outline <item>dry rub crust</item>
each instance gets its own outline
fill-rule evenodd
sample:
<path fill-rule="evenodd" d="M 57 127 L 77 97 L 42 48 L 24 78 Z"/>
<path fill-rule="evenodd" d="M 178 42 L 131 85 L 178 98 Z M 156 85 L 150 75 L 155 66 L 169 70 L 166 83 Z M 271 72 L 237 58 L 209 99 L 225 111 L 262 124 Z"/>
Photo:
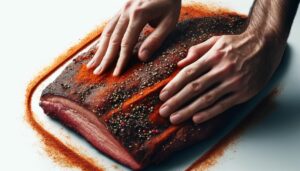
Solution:
<path fill-rule="evenodd" d="M 92 47 L 89 51 L 80 55 L 66 68 L 60 76 L 43 91 L 41 101 L 41 106 L 50 116 L 55 117 L 81 134 L 87 139 L 99 150 L 107 154 L 121 163 L 135 169 L 143 167 L 153 162 L 157 162 L 162 160 L 172 153 L 206 138 L 223 125 L 230 116 L 230 114 L 223 115 L 203 124 L 196 125 L 191 122 L 187 122 L 180 125 L 171 125 L 167 119 L 161 118 L 158 114 L 158 109 L 161 103 L 157 95 L 161 89 L 179 70 L 176 66 L 177 62 L 186 56 L 189 47 L 202 42 L 215 35 L 228 34 L 239 34 L 244 30 L 247 18 L 236 15 L 222 16 L 206 17 L 184 21 L 178 25 L 174 32 L 169 36 L 162 46 L 153 56 L 153 61 L 145 63 L 141 63 L 137 61 L 131 61 L 130 66 L 122 76 L 117 78 L 112 77 L 110 73 L 105 74 L 99 77 L 92 74 L 92 71 L 88 70 L 85 65 L 90 58 L 94 55 L 96 48 Z M 100 136 L 96 137 L 84 131 L 84 125 L 90 123 L 101 123 L 97 130 L 103 132 L 103 136 L 108 138 L 110 142 L 97 144 L 95 143 L 104 139 Z M 89 116 L 89 122 L 84 122 L 84 118 L 80 118 L 77 123 L 74 113 L 81 117 L 85 116 Z M 121 156 L 117 156 L 118 152 L 108 151 L 114 147 L 119 151 L 123 151 Z M 139 42 L 141 42 L 147 35 L 140 36 Z M 53 99 L 64 99 L 64 100 L 53 103 Z M 64 106 L 63 110 L 59 106 Z"/>

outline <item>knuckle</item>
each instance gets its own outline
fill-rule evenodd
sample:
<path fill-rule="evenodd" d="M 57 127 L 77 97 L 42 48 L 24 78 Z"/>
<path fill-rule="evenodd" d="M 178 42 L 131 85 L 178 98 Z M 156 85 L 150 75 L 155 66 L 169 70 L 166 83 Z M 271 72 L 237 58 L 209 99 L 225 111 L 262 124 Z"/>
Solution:
<path fill-rule="evenodd" d="M 132 5 L 132 1 L 130 0 L 129 0 L 124 4 L 123 9 L 123 11 L 127 11 Z"/>
<path fill-rule="evenodd" d="M 114 36 L 111 40 L 110 44 L 113 46 L 119 46 L 120 45 L 120 41 L 118 37 L 116 36 Z"/>
<path fill-rule="evenodd" d="M 197 92 L 201 90 L 202 89 L 202 85 L 199 81 L 195 81 L 191 83 L 190 84 L 190 88 L 193 92 Z"/>
<path fill-rule="evenodd" d="M 191 47 L 188 51 L 188 57 L 193 57 L 193 58 L 197 56 L 197 48 L 193 46 L 194 47 Z"/>
<path fill-rule="evenodd" d="M 131 11 L 131 18 L 134 19 L 142 16 L 144 12 L 142 11 L 144 11 L 143 7 L 137 7 Z"/>
<path fill-rule="evenodd" d="M 224 51 L 220 50 L 216 50 L 213 54 L 211 58 L 211 62 L 213 63 L 217 63 L 218 62 L 222 59 L 224 55 Z"/>
<path fill-rule="evenodd" d="M 193 77 L 195 75 L 196 71 L 197 70 L 193 67 L 188 67 L 184 69 L 183 72 L 183 76 L 186 77 Z"/>
<path fill-rule="evenodd" d="M 215 98 L 215 95 L 211 94 L 207 95 L 205 95 L 204 98 L 204 104 L 207 106 L 213 103 Z"/>
<path fill-rule="evenodd" d="M 127 41 L 122 41 L 121 44 L 121 48 L 129 48 L 130 47 L 130 43 Z"/>
<path fill-rule="evenodd" d="M 215 58 L 217 59 L 221 59 L 225 54 L 224 50 L 216 50 L 215 54 L 214 55 Z"/>
<path fill-rule="evenodd" d="M 143 7 L 146 2 L 145 0 L 141 0 L 137 1 L 137 7 Z"/>
<path fill-rule="evenodd" d="M 146 1 L 144 0 L 137 0 L 139 1 L 135 1 L 135 3 L 131 5 L 131 8 L 130 15 L 132 18 L 136 18 L 141 16 L 145 13 L 146 9 Z"/>
<path fill-rule="evenodd" d="M 226 38 L 227 37 L 223 36 L 219 39 L 221 40 L 218 42 L 218 48 L 221 49 L 225 48 L 228 44 L 226 40 Z"/>
<path fill-rule="evenodd" d="M 111 37 L 111 36 L 113 32 L 113 30 L 111 29 L 105 29 L 105 30 L 102 34 L 102 36 L 107 37 Z"/>
<path fill-rule="evenodd" d="M 228 44 L 225 49 L 227 53 L 229 53 L 233 51 L 233 45 L 232 44 Z"/>
<path fill-rule="evenodd" d="M 211 38 L 215 41 L 216 41 L 222 36 L 214 36 Z"/>
<path fill-rule="evenodd" d="M 191 48 L 190 46 L 188 53 L 190 53 L 194 54 L 196 51 L 197 47 L 196 46 L 192 46 Z"/>

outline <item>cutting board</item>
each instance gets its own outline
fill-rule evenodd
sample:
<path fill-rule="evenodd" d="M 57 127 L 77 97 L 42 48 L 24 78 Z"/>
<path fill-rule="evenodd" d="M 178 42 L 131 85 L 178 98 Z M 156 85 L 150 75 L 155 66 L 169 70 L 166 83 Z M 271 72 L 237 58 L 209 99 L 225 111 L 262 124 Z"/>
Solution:
<path fill-rule="evenodd" d="M 1 108 L 0 131 L 1 138 L 0 145 L 0 159 L 1 163 L 0 170 L 25 170 L 38 171 L 43 170 L 48 171 L 77 170 L 73 168 L 66 168 L 56 164 L 45 153 L 37 135 L 24 119 L 24 94 L 29 81 L 44 67 L 49 65 L 55 57 L 89 32 L 97 25 L 114 14 L 121 7 L 125 0 L 104 1 L 94 0 L 65 1 L 57 0 L 47 1 L 29 0 L 25 1 L 12 0 L 8 1 L 0 1 L 0 15 L 1 27 L 0 36 L 1 62 L 0 73 L 1 77 L 0 92 L 1 96 L 0 100 Z M 271 104 L 275 106 L 266 116 L 250 127 L 245 130 L 230 148 L 226 149 L 222 157 L 217 160 L 219 161 L 208 170 L 213 171 L 240 171 L 265 171 L 300 170 L 300 145 L 300 80 L 299 76 L 300 70 L 300 14 L 299 9 L 288 40 L 289 51 L 284 58 L 287 71 L 282 71 L 282 77 L 280 81 L 280 92 Z M 38 107 L 39 91 L 37 91 L 32 102 L 33 107 L 37 115 L 46 128 L 51 130 L 69 146 L 76 146 L 82 153 L 94 156 L 97 161 L 107 169 L 122 170 L 127 170 L 102 155 L 81 138 L 71 132 L 61 125 L 46 117 Z M 212 139 L 211 144 L 204 142 L 179 153 L 158 167 L 163 170 L 182 170 L 199 157 L 213 145 Z M 204 0 L 200 2 L 224 6 L 238 11 L 247 14 L 253 0 Z M 47 82 L 40 85 L 45 86 Z M 210 144 L 205 146 L 202 144 Z M 150 168 L 158 170 L 158 168 Z"/>
<path fill-rule="evenodd" d="M 239 124 L 271 91 L 277 86 L 285 72 L 288 60 L 289 55 L 286 55 L 280 66 L 274 75 L 272 79 L 264 89 L 257 95 L 253 99 L 246 103 L 233 108 L 231 112 L 238 113 L 227 125 L 224 129 L 212 137 L 187 149 L 180 152 L 180 155 L 175 155 L 159 165 L 152 166 L 146 169 L 149 170 L 184 170 L 193 164 L 196 160 L 200 158 L 216 145 L 223 138 Z M 34 117 L 45 129 L 56 137 L 67 146 L 70 147 L 82 155 L 92 159 L 102 167 L 109 170 L 127 170 L 129 169 L 115 162 L 101 153 L 99 152 L 80 136 L 69 129 L 65 127 L 56 121 L 50 118 L 43 114 L 43 112 L 39 106 L 39 100 L 42 90 L 57 77 L 71 60 L 71 58 L 67 63 L 59 68 L 49 77 L 41 83 L 39 84 L 32 97 L 32 103 L 31 103 L 34 114 Z M 84 48 L 81 52 L 85 51 L 96 42 L 94 40 L 88 47 Z M 76 58 L 76 54 L 73 58 Z M 286 53 L 288 54 L 288 49 Z"/>

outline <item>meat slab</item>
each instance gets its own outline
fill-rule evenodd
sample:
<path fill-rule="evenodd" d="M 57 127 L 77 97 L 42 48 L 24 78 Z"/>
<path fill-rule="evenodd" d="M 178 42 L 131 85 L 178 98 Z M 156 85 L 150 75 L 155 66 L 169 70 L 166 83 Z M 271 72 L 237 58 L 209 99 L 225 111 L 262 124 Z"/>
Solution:
<path fill-rule="evenodd" d="M 87 52 L 82 53 L 68 65 L 60 75 L 50 84 L 46 87 L 42 93 L 40 105 L 48 116 L 52 117 L 79 133 L 97 149 L 115 160 L 135 170 L 141 169 L 152 163 L 157 163 L 165 159 L 171 154 L 186 147 L 205 139 L 224 126 L 233 114 L 227 113 L 223 114 L 211 120 L 201 124 L 194 124 L 191 120 L 179 125 L 172 125 L 167 118 L 163 118 L 159 116 L 158 109 L 162 103 L 159 99 L 159 92 L 175 75 L 180 70 L 176 64 L 180 59 L 186 57 L 189 47 L 202 42 L 215 35 L 232 34 L 238 34 L 244 31 L 246 24 L 246 18 L 236 15 L 223 15 L 218 16 L 190 19 L 179 23 L 174 31 L 168 36 L 166 40 L 160 48 L 152 57 L 152 61 L 146 62 L 139 62 L 136 57 L 136 51 L 133 54 L 132 60 L 125 72 L 119 77 L 113 77 L 111 72 L 98 76 L 92 74 L 92 70 L 88 70 L 86 67 L 87 62 L 92 58 L 96 50 L 95 46 L 91 47 Z M 146 31 L 141 34 L 137 48 L 142 41 L 147 37 L 148 33 Z"/>

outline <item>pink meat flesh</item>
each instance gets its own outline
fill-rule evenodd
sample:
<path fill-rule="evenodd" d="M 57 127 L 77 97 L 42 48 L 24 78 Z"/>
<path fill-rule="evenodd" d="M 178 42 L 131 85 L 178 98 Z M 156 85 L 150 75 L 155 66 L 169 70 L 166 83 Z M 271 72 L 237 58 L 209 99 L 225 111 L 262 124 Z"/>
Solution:
<path fill-rule="evenodd" d="M 66 125 L 78 132 L 78 133 L 84 137 L 94 146 L 99 150 L 108 155 L 114 157 L 115 160 L 117 160 L 125 165 L 130 165 L 134 169 L 140 169 L 141 167 L 131 156 L 128 152 L 112 135 L 108 130 L 103 123 L 101 123 L 97 117 L 92 113 L 84 108 L 73 102 L 67 99 L 60 97 L 49 97 L 43 99 L 40 104 L 44 110 L 46 114 L 54 118 L 58 119 Z"/>

